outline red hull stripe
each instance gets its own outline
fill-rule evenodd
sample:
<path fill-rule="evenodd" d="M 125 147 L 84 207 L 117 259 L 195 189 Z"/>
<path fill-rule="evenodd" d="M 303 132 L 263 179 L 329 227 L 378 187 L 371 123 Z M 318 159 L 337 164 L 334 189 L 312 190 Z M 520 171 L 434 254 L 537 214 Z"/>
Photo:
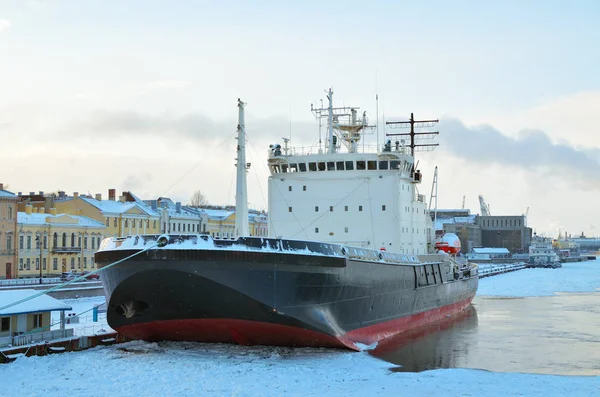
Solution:
<path fill-rule="evenodd" d="M 355 350 L 359 350 L 355 343 L 371 344 L 391 337 L 410 329 L 422 326 L 437 321 L 467 308 L 470 304 L 473 296 L 463 301 L 417 314 L 392 320 L 353 330 L 341 336 L 336 337 L 315 331 L 278 324 L 234 319 L 194 319 L 166 320 L 135 324 L 119 327 L 116 331 L 129 338 L 156 341 L 164 340 L 209 342 L 220 343 L 237 343 L 243 345 L 264 345 L 349 348 Z"/>

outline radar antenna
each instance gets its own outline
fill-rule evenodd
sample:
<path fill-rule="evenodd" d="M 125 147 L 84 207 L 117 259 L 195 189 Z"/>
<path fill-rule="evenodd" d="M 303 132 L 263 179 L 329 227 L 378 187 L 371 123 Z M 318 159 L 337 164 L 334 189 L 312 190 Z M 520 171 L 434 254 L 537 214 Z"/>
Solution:
<path fill-rule="evenodd" d="M 414 120 L 414 114 L 411 113 L 410 119 L 406 121 L 386 121 L 385 125 L 388 125 L 392 128 L 406 128 L 410 127 L 410 132 L 402 133 L 387 133 L 386 136 L 410 136 L 410 153 L 413 157 L 416 150 L 427 151 L 434 150 L 439 144 L 435 143 L 425 144 L 421 144 L 417 143 L 417 140 L 422 139 L 432 139 L 439 134 L 439 131 L 423 131 L 415 132 L 415 128 L 419 129 L 432 127 L 440 121 L 438 119 L 432 120 Z"/>

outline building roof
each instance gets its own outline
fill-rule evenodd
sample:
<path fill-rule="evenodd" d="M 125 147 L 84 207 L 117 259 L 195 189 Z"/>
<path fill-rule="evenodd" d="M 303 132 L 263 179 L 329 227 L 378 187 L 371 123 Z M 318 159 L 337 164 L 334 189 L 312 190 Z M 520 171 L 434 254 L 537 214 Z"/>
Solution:
<path fill-rule="evenodd" d="M 476 215 L 471 215 L 466 217 L 460 216 L 462 217 L 437 217 L 435 223 L 435 230 L 443 230 L 443 224 L 456 224 L 460 223 L 467 224 L 474 224 L 475 222 Z"/>
<path fill-rule="evenodd" d="M 221 220 L 225 219 L 229 217 L 236 212 L 233 210 L 210 209 L 202 209 L 208 216 L 209 218 Z"/>
<path fill-rule="evenodd" d="M 479 254 L 508 254 L 511 252 L 506 248 L 497 248 L 482 247 L 478 248 L 473 248 L 473 252 Z"/>
<path fill-rule="evenodd" d="M 468 209 L 438 209 L 431 211 L 431 213 L 436 212 L 439 214 L 442 213 L 461 213 L 470 214 L 470 210 Z"/>
<path fill-rule="evenodd" d="M 138 208 L 142 211 L 148 215 L 153 216 L 158 216 L 158 213 L 142 202 L 124 202 L 112 200 L 97 200 L 94 198 L 83 196 L 79 196 L 81 199 L 97 208 L 104 213 L 117 214 L 121 214 L 126 212 L 134 208 Z"/>
<path fill-rule="evenodd" d="M 106 226 L 102 223 L 84 216 L 80 216 L 64 214 L 59 214 L 55 215 L 44 213 L 34 213 L 28 214 L 25 212 L 17 212 L 17 224 L 36 225 L 69 226 L 74 226 L 98 228 L 105 228 Z"/>
<path fill-rule="evenodd" d="M 72 307 L 58 300 L 47 295 L 42 295 L 28 301 L 0 310 L 0 315 L 4 316 L 31 313 L 54 311 L 72 310 Z M 39 293 L 39 291 L 28 289 L 20 289 L 18 290 L 0 291 L 0 307 L 3 307 L 26 298 L 33 296 Z"/>
<path fill-rule="evenodd" d="M 0 189 L 0 197 L 5 198 L 17 198 L 17 196 L 13 193 L 3 189 Z"/>

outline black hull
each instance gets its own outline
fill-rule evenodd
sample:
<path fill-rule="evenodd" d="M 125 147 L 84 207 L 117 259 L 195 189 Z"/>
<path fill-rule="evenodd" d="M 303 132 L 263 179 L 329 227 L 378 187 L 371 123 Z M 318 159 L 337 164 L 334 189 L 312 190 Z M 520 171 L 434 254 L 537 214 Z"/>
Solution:
<path fill-rule="evenodd" d="M 447 278 L 442 265 L 412 265 L 353 259 L 347 256 L 331 255 L 336 245 L 322 244 L 318 248 L 323 255 L 308 255 L 290 252 L 238 250 L 234 247 L 219 247 L 215 249 L 152 249 L 102 272 L 102 279 L 107 299 L 107 316 L 110 327 L 130 337 L 151 340 L 188 340 L 250 344 L 356 347 L 356 343 L 370 344 L 416 326 L 434 321 L 468 307 L 477 289 L 478 277 Z M 116 249 L 96 253 L 96 261 L 100 268 L 139 251 Z M 428 281 L 423 283 L 422 268 L 428 275 Z"/>

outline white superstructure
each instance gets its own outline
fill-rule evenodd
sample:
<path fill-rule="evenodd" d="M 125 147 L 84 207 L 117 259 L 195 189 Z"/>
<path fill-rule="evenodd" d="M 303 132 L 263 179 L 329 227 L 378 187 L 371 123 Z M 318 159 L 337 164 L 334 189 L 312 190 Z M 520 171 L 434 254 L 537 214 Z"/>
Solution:
<path fill-rule="evenodd" d="M 534 236 L 531 242 L 529 249 L 529 253 L 530 263 L 539 265 L 557 263 L 561 261 L 559 257 L 553 248 L 552 243 L 552 239 L 538 236 Z"/>
<path fill-rule="evenodd" d="M 326 150 L 319 149 L 314 153 L 288 148 L 286 139 L 283 148 L 279 144 L 271 145 L 268 162 L 271 175 L 269 179 L 269 232 L 274 237 L 331 242 L 408 254 L 427 254 L 432 238 L 432 223 L 427 208 L 425 196 L 418 193 L 417 187 L 421 181 L 421 172 L 415 169 L 414 158 L 414 130 L 411 128 L 411 145 L 406 146 L 403 141 L 388 142 L 381 148 L 359 145 L 364 129 L 369 128 L 364 112 L 361 120 L 357 118 L 357 108 L 334 108 L 332 104 L 333 91 L 328 90 L 329 107 L 312 110 L 318 118 L 328 119 Z"/>

